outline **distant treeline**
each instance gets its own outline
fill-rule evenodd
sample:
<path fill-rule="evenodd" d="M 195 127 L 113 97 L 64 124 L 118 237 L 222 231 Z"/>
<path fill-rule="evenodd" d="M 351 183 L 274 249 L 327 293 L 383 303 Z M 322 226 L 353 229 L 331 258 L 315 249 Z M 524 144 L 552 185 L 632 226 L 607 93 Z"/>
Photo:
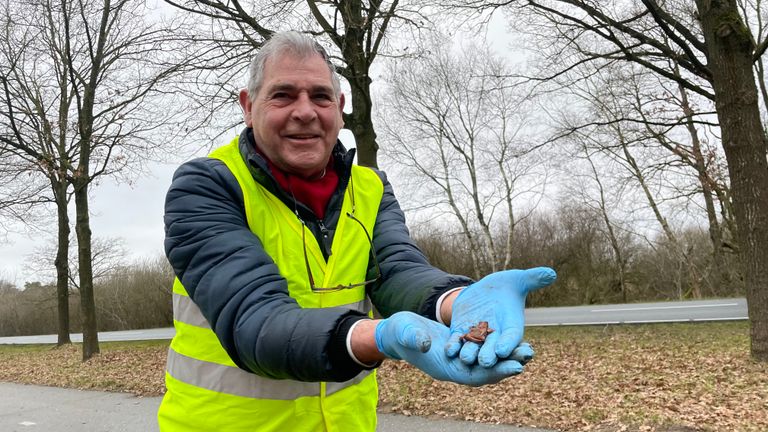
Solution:
<path fill-rule="evenodd" d="M 604 232 L 604 225 L 596 215 L 573 210 L 534 215 L 519 223 L 515 229 L 513 239 L 513 254 L 510 268 L 527 268 L 548 265 L 557 271 L 559 280 L 552 286 L 528 297 L 528 306 L 537 307 L 711 298 L 740 297 L 746 295 L 739 262 L 735 251 L 726 246 L 722 247 L 725 271 L 717 272 L 713 265 L 712 243 L 706 228 L 690 228 L 677 234 L 677 245 L 672 245 L 663 234 L 651 239 L 630 232 L 620 238 L 619 244 L 614 247 Z M 472 265 L 467 243 L 462 235 L 448 234 L 432 225 L 415 230 L 414 236 L 422 249 L 433 264 L 450 272 L 473 276 Z M 480 274 L 487 274 L 491 266 L 486 263 Z M 614 251 L 617 247 L 621 252 L 621 265 Z M 497 233 L 498 238 L 504 238 L 505 233 Z"/>
<path fill-rule="evenodd" d="M 95 294 L 99 331 L 105 331 L 165 327 L 172 326 L 172 307 L 171 298 L 173 275 L 171 268 L 162 257 L 150 261 L 119 267 L 95 283 Z M 8 283 L 0 281 L 0 336 L 51 334 L 57 334 L 57 319 L 56 288 L 54 282 L 48 283 L 32 282 L 26 283 L 24 289 L 20 290 Z M 81 320 L 78 290 L 72 290 L 70 297 L 70 315 L 71 331 L 75 333 L 81 332 Z"/>

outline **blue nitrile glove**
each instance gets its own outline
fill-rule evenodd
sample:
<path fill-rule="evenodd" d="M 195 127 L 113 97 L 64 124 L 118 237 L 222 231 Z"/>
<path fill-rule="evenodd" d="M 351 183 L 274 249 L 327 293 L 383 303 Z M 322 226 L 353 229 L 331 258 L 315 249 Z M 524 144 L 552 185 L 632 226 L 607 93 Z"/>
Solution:
<path fill-rule="evenodd" d="M 448 340 L 450 331 L 448 327 L 411 312 L 399 312 L 377 324 L 375 338 L 378 350 L 390 358 L 406 361 L 437 380 L 447 381 L 474 386 L 497 383 L 503 379 L 521 373 L 523 368 L 520 362 L 512 359 L 500 361 L 492 367 L 487 368 L 476 365 L 467 365 L 457 358 L 448 358 L 442 348 Z M 522 358 L 528 354 L 524 348 L 520 354 Z"/>
<path fill-rule="evenodd" d="M 493 273 L 462 290 L 453 303 L 450 330 L 451 334 L 448 342 L 445 346 L 445 354 L 452 359 L 458 354 L 463 363 L 471 365 L 477 361 L 482 367 L 491 368 L 500 360 L 509 358 L 521 343 L 524 331 L 524 311 L 526 295 L 530 292 L 551 285 L 556 279 L 556 274 L 553 269 L 546 267 L 539 267 L 526 270 L 510 270 Z M 487 321 L 493 332 L 489 334 L 481 346 L 473 342 L 466 342 L 462 345 L 460 337 L 468 332 L 471 326 L 477 325 L 481 321 Z M 532 349 L 529 355 L 521 358 L 523 364 L 533 356 Z M 521 356 L 521 350 L 517 350 L 513 358 Z M 524 344 L 529 351 L 531 346 Z"/>

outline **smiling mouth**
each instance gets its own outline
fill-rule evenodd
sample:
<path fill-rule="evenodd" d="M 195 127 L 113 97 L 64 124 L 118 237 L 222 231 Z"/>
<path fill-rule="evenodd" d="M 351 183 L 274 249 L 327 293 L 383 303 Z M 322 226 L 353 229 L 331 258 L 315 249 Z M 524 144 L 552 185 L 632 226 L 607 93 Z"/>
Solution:
<path fill-rule="evenodd" d="M 319 135 L 313 134 L 294 134 L 290 135 L 286 135 L 287 138 L 292 139 L 299 140 L 303 140 L 314 139 L 319 137 Z"/>

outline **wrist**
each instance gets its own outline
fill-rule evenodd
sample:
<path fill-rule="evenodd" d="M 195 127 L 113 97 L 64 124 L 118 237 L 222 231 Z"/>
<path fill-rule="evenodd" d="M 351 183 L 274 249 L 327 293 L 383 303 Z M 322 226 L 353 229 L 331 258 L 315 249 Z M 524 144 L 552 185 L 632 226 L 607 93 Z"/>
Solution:
<path fill-rule="evenodd" d="M 454 301 L 465 287 L 459 287 L 445 293 L 443 297 L 439 300 L 437 305 L 438 309 L 438 321 L 447 326 L 450 326 L 453 306 Z"/>
<path fill-rule="evenodd" d="M 364 319 L 357 322 L 350 330 L 347 340 L 348 349 L 353 359 L 359 364 L 368 366 L 377 364 L 385 358 L 384 354 L 379 351 L 376 345 L 375 335 L 376 327 L 381 320 Z"/>

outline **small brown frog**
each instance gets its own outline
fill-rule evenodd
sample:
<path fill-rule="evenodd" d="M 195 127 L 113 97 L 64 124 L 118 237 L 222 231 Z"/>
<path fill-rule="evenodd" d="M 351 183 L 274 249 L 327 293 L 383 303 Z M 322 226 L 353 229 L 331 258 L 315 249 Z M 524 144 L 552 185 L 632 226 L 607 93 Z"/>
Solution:
<path fill-rule="evenodd" d="M 492 333 L 494 330 L 488 327 L 488 321 L 481 321 L 475 326 L 471 326 L 468 332 L 459 338 L 463 342 L 474 342 L 479 344 L 483 344 L 488 334 Z"/>

